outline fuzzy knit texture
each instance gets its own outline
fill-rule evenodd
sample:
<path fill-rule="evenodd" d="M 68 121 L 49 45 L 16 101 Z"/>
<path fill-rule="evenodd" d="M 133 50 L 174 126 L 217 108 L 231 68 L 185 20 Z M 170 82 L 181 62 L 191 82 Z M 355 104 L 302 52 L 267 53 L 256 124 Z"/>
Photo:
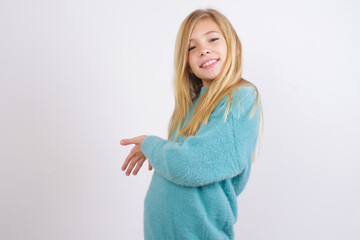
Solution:
<path fill-rule="evenodd" d="M 222 99 L 211 114 L 207 124 L 202 124 L 196 134 L 185 139 L 181 134 L 175 143 L 176 130 L 169 141 L 156 136 L 148 135 L 141 144 L 141 149 L 152 165 L 154 170 L 151 182 L 144 201 L 144 239 L 167 240 L 198 240 L 202 239 L 211 240 L 234 239 L 234 231 L 233 226 L 237 220 L 237 197 L 243 190 L 249 178 L 252 156 L 255 150 L 258 134 L 260 118 L 260 98 L 257 103 L 255 114 L 249 119 L 256 101 L 256 92 L 253 87 L 246 86 L 235 89 L 232 94 L 235 103 L 224 122 L 224 115 L 227 105 L 227 95 Z M 199 97 L 193 103 L 189 115 L 180 128 L 183 128 L 190 119 L 201 96 L 207 91 L 208 87 L 202 86 Z"/>

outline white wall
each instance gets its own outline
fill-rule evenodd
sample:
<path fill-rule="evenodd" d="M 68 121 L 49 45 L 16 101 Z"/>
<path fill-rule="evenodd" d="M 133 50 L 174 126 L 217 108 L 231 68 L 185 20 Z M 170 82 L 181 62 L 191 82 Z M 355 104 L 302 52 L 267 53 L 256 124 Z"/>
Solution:
<path fill-rule="evenodd" d="M 235 27 L 243 45 L 243 76 L 257 85 L 261 93 L 265 120 L 264 134 L 260 153 L 245 191 L 239 198 L 239 219 L 235 226 L 236 239 L 258 240 L 299 239 L 360 239 L 359 155 L 360 113 L 359 80 L 360 4 L 357 0 L 329 1 L 311 0 L 305 1 L 134 1 L 86 0 L 50 1 L 41 0 L 27 1 L 0 1 L 0 240 L 27 239 L 41 240 L 54 239 L 143 239 L 143 201 L 153 173 L 148 171 L 146 163 L 137 176 L 126 177 L 120 168 L 131 148 L 119 145 L 119 139 L 151 134 L 166 138 L 168 122 L 174 106 L 172 81 L 174 43 L 178 27 L 187 14 L 196 8 L 214 7 L 224 13 Z"/>

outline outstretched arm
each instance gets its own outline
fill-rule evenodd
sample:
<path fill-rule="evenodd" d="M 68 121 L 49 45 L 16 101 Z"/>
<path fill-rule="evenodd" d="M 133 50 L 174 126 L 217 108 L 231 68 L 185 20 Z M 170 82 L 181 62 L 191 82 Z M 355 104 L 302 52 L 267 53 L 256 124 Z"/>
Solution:
<path fill-rule="evenodd" d="M 241 173 L 248 164 L 254 150 L 253 144 L 244 144 L 249 139 L 256 139 L 258 131 L 259 121 L 259 114 L 255 114 L 252 119 L 248 119 L 255 104 L 256 94 L 246 91 L 247 95 L 242 99 L 241 104 L 242 110 L 239 115 L 232 111 L 229 114 L 226 122 L 224 122 L 223 115 L 227 106 L 222 106 L 221 111 L 214 112 L 220 109 L 215 109 L 206 125 L 201 125 L 196 135 L 190 136 L 181 143 L 165 140 L 159 137 L 151 135 L 147 136 L 143 141 L 141 145 L 141 149 L 144 154 L 149 160 L 155 171 L 170 181 L 180 185 L 191 187 L 201 186 L 233 177 Z M 258 112 L 261 107 L 257 107 L 256 111 Z M 234 134 L 241 134 L 235 138 Z M 232 108 L 237 108 L 235 104 Z"/>

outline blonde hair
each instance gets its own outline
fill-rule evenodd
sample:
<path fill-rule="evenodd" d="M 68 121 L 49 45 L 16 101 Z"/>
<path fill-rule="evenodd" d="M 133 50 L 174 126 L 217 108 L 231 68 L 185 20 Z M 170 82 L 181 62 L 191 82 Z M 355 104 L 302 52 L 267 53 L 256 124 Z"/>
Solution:
<path fill-rule="evenodd" d="M 177 34 L 174 56 L 174 74 L 173 79 L 175 94 L 175 108 L 169 123 L 168 132 L 168 141 L 176 129 L 178 131 L 174 141 L 177 141 L 180 133 L 186 138 L 191 135 L 195 135 L 200 127 L 201 123 L 206 124 L 213 110 L 224 96 L 228 95 L 228 103 L 224 118 L 226 120 L 232 100 L 232 91 L 240 86 L 252 86 L 257 94 L 255 105 L 254 112 L 259 98 L 259 93 L 255 85 L 248 81 L 242 78 L 242 48 L 241 43 L 233 27 L 226 17 L 214 9 L 198 9 L 189 14 L 183 21 Z M 190 72 L 190 67 L 188 61 L 188 49 L 190 36 L 197 22 L 202 19 L 207 18 L 213 20 L 218 25 L 222 32 L 227 45 L 227 58 L 223 70 L 213 81 L 201 98 L 198 103 L 191 118 L 184 128 L 179 130 L 188 113 L 193 102 L 199 95 L 203 81 Z M 260 102 L 262 120 L 263 116 L 261 101 Z M 255 150 L 252 161 L 255 162 Z"/>

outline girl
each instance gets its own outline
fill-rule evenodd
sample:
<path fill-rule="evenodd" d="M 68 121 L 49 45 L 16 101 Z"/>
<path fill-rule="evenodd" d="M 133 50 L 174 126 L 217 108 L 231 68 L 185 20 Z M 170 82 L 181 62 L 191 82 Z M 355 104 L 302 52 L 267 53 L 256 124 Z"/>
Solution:
<path fill-rule="evenodd" d="M 120 141 L 122 145 L 135 144 L 122 167 L 128 176 L 135 166 L 134 175 L 136 175 L 145 160 L 149 159 L 149 170 L 154 169 L 154 173 L 145 198 L 144 215 L 144 231 L 145 239 L 215 239 L 234 239 L 233 226 L 237 219 L 237 197 L 243 190 L 248 180 L 252 163 L 255 159 L 255 149 L 258 138 L 260 116 L 262 116 L 262 109 L 258 91 L 255 85 L 241 77 L 242 67 L 241 56 L 242 50 L 240 41 L 234 29 L 225 16 L 213 9 L 195 10 L 187 16 L 181 25 L 176 38 L 174 79 L 175 97 L 175 108 L 169 124 L 169 134 L 167 140 L 151 135 L 144 135 Z"/>

